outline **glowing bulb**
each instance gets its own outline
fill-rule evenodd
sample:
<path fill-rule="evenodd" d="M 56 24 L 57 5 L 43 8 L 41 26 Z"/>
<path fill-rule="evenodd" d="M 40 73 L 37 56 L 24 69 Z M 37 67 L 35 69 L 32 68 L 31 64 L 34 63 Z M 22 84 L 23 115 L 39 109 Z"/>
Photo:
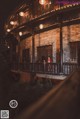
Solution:
<path fill-rule="evenodd" d="M 14 21 L 11 21 L 10 24 L 13 25 L 14 25 Z"/>
<path fill-rule="evenodd" d="M 66 6 L 69 7 L 69 5 Z"/>
<path fill-rule="evenodd" d="M 73 4 L 74 7 L 76 4 Z"/>
<path fill-rule="evenodd" d="M 51 5 L 52 4 L 50 0 L 49 4 Z"/>
<path fill-rule="evenodd" d="M 58 8 L 54 9 L 57 10 L 58 10 Z"/>
<path fill-rule="evenodd" d="M 7 28 L 7 32 L 10 32 L 12 30 L 8 29 Z"/>
<path fill-rule="evenodd" d="M 22 36 L 23 35 L 22 32 L 19 32 L 19 36 Z"/>
<path fill-rule="evenodd" d="M 10 47 L 11 46 L 8 46 L 8 50 Z"/>
<path fill-rule="evenodd" d="M 24 16 L 24 12 L 20 12 L 19 14 L 20 16 Z"/>
<path fill-rule="evenodd" d="M 47 2 L 44 0 L 39 0 L 39 2 L 42 6 L 43 5 Z"/>
<path fill-rule="evenodd" d="M 62 7 L 64 8 L 68 7 L 66 6 Z"/>
<path fill-rule="evenodd" d="M 73 5 L 70 4 L 69 6 L 71 7 Z"/>
<path fill-rule="evenodd" d="M 43 27 L 43 24 L 40 24 L 39 27 L 41 29 L 43 29 L 44 25 Z"/>

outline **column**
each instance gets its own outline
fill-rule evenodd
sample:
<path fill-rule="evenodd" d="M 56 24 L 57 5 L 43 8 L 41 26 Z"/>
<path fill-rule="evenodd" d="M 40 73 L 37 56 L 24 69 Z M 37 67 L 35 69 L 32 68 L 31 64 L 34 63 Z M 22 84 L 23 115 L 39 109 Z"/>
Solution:
<path fill-rule="evenodd" d="M 36 71 L 35 70 L 35 63 L 34 65 L 35 61 L 35 40 L 34 36 L 35 38 L 34 29 L 32 29 L 32 70 L 31 68 L 32 72 Z M 34 77 L 34 73 L 33 72 L 33 77 Z"/>
<path fill-rule="evenodd" d="M 62 28 L 62 20 L 60 23 L 60 73 L 63 73 L 63 42 L 62 31 L 63 33 Z"/>
<path fill-rule="evenodd" d="M 32 63 L 36 62 L 35 61 L 35 40 L 34 36 L 34 32 L 33 30 L 32 37 Z"/>

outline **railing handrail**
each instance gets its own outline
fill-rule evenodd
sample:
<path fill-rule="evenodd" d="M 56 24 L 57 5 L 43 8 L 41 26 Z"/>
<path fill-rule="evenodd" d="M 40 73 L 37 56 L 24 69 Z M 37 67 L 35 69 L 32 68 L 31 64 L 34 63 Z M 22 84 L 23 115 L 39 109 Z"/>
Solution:
<path fill-rule="evenodd" d="M 54 74 L 58 75 L 59 73 L 60 75 L 60 67 L 59 63 L 51 63 L 45 62 L 47 63 L 38 62 L 40 63 L 34 62 L 36 63 L 18 63 L 20 64 L 16 63 L 14 64 L 13 69 L 18 70 L 31 72 L 40 73 Z M 72 72 L 76 69 L 78 68 L 78 64 L 76 63 L 63 63 L 63 74 L 66 75 L 70 74 Z"/>

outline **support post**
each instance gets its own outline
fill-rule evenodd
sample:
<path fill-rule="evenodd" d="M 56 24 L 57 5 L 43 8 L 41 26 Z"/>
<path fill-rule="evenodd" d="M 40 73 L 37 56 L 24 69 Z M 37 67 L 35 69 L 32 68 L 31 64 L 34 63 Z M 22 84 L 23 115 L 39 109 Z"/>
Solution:
<path fill-rule="evenodd" d="M 35 61 L 35 44 L 34 33 L 32 33 L 32 63 L 36 62 Z"/>
<path fill-rule="evenodd" d="M 20 37 L 18 35 L 18 67 L 17 67 L 19 71 L 20 69 Z"/>
<path fill-rule="evenodd" d="M 35 42 L 34 33 L 34 29 L 32 29 L 32 70 L 34 73 L 34 69 L 35 57 Z"/>
<path fill-rule="evenodd" d="M 31 82 L 32 84 L 35 78 L 35 69 L 34 65 L 35 61 L 35 40 L 34 36 L 35 38 L 34 29 L 32 29 L 32 63 L 31 76 Z"/>
<path fill-rule="evenodd" d="M 61 19 L 60 26 L 60 71 L 61 75 L 63 72 L 63 40 L 62 31 L 63 33 L 62 28 L 62 21 Z"/>

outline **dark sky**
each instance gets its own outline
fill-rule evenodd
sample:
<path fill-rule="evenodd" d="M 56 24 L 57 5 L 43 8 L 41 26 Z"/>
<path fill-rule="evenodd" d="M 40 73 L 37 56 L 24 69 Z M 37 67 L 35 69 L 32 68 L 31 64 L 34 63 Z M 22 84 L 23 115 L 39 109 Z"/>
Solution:
<path fill-rule="evenodd" d="M 4 22 L 9 15 L 18 5 L 24 1 L 25 0 L 0 0 L 0 37 L 3 33 L 3 28 Z"/>

